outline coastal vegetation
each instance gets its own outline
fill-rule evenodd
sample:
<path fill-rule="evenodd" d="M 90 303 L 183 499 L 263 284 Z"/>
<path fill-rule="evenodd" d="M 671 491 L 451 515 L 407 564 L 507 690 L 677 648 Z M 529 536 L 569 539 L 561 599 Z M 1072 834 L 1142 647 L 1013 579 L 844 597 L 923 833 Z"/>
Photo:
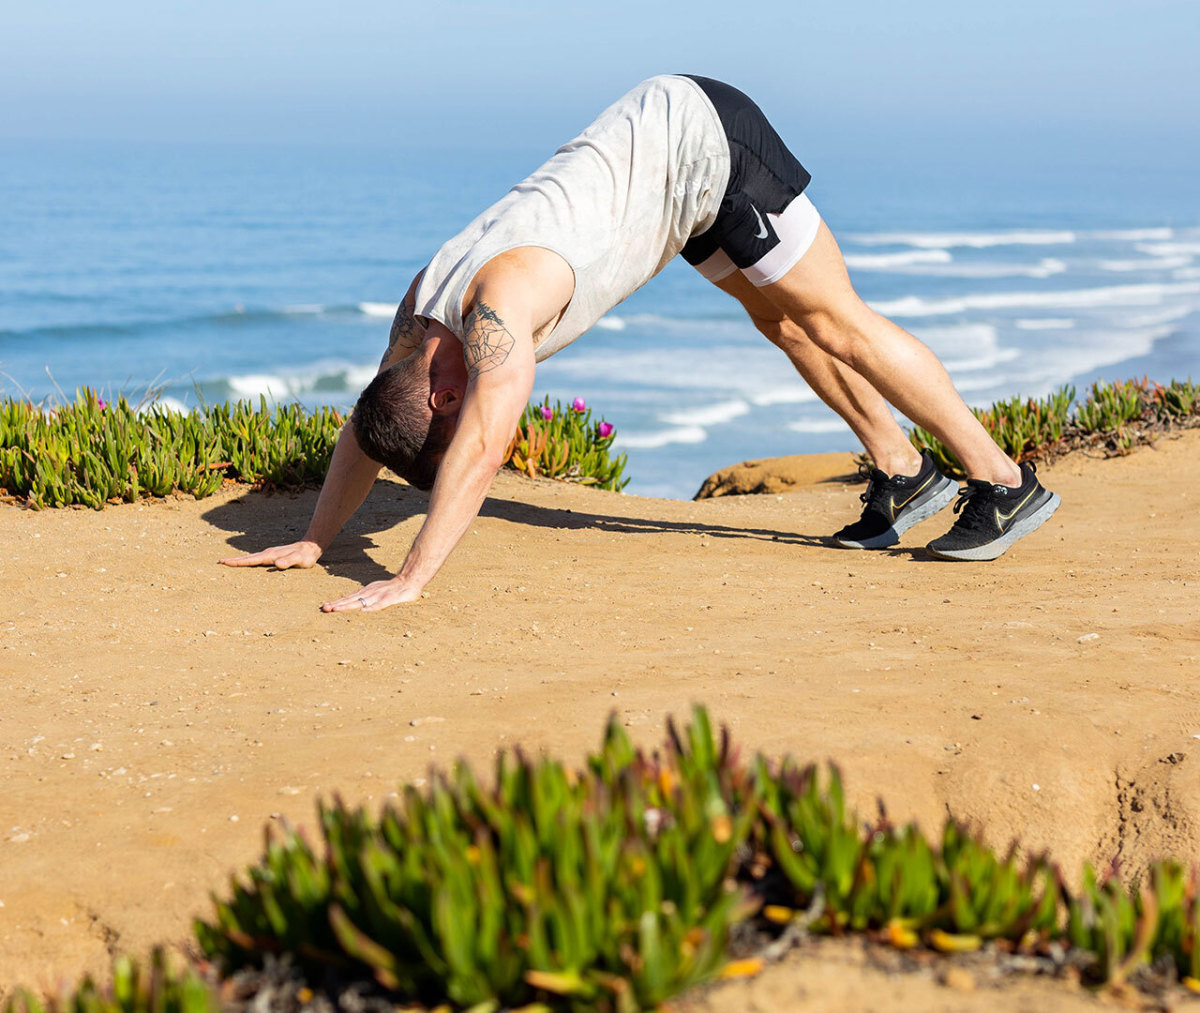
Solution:
<path fill-rule="evenodd" d="M 174 494 L 208 497 L 229 481 L 279 490 L 320 484 L 345 419 L 332 407 L 306 411 L 297 404 L 226 402 L 181 412 L 153 403 L 135 408 L 123 396 L 108 404 L 95 390 L 81 389 L 73 401 L 48 407 L 9 397 L 0 402 L 0 494 L 36 509 L 77 505 L 100 509 L 108 504 Z M 1010 398 L 974 412 L 999 445 L 1016 460 L 1048 461 L 1074 449 L 1110 456 L 1123 455 L 1174 430 L 1200 426 L 1200 385 L 1188 380 L 1161 384 L 1146 379 L 1096 383 L 1078 400 L 1074 387 L 1063 387 L 1044 398 Z M 505 466 L 526 476 L 552 478 L 616 491 L 626 486 L 626 455 L 613 453 L 616 429 L 577 398 L 570 404 L 544 402 L 527 406 L 507 451 Z M 910 434 L 915 447 L 928 450 L 944 473 L 961 479 L 964 471 L 952 453 L 935 437 L 918 426 Z"/>
<path fill-rule="evenodd" d="M 122 957 L 106 990 L 92 982 L 43 1002 L 25 991 L 8 998 L 3 1013 L 205 1013 L 251 1006 L 254 976 L 277 975 L 281 957 L 290 969 L 286 1009 L 301 1008 L 321 991 L 370 982 L 390 1001 L 412 1007 L 494 1013 L 501 1008 L 626 1013 L 659 1007 L 672 996 L 707 979 L 750 975 L 808 934 L 864 935 L 881 945 L 954 954 L 985 949 L 1110 988 L 1136 987 L 1154 975 L 1195 987 L 1200 976 L 1200 881 L 1195 870 L 1174 861 L 1157 861 L 1136 884 L 1086 866 L 1068 876 L 1046 856 L 994 851 L 977 833 L 950 819 L 937 839 L 890 821 L 881 805 L 876 818 L 863 820 L 848 809 L 838 771 L 758 756 L 748 760 L 698 707 L 688 727 L 669 726 L 669 738 L 656 753 L 636 749 L 615 717 L 583 769 L 569 769 L 553 759 L 503 753 L 486 784 L 464 763 L 434 776 L 424 791 L 408 785 L 376 815 L 336 799 L 320 803 L 316 839 L 295 828 L 267 834 L 263 855 L 214 899 L 213 915 L 194 924 L 198 958 L 171 971 L 160 951 L 144 972 Z"/>
<path fill-rule="evenodd" d="M 35 509 L 80 505 L 100 509 L 109 503 L 132 502 L 144 497 L 184 494 L 200 499 L 214 494 L 227 480 L 275 489 L 292 489 L 321 483 L 345 418 L 327 406 L 308 412 L 296 404 L 267 405 L 266 400 L 206 405 L 185 413 L 152 402 L 140 410 L 122 396 L 109 403 L 95 390 L 81 389 L 72 402 L 45 407 L 12 397 L 0 401 L 0 492 Z M 615 490 L 624 486 L 625 455 L 611 456 L 614 428 L 604 420 L 596 422 L 580 398 L 570 406 L 529 405 L 507 453 L 507 466 L 532 477 L 547 476 Z"/>

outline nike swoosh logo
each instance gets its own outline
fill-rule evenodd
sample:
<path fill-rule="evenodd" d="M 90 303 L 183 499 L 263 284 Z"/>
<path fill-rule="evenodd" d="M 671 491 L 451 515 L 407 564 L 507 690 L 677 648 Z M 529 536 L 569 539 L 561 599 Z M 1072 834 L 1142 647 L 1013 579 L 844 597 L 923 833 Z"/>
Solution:
<path fill-rule="evenodd" d="M 757 210 L 753 205 L 750 205 L 753 212 L 758 222 L 760 231 L 756 234 L 755 238 L 764 239 L 768 237 L 768 230 L 766 224 Z"/>
<path fill-rule="evenodd" d="M 1014 509 L 1005 515 L 1000 512 L 998 507 L 994 508 L 995 512 L 995 519 L 1000 532 L 1004 533 L 1006 525 L 1015 515 L 1034 495 L 1037 491 L 1036 487 L 1029 492 Z"/>
<path fill-rule="evenodd" d="M 911 495 L 900 503 L 896 503 L 894 494 L 889 497 L 889 505 L 892 521 L 896 520 L 896 513 L 898 509 L 901 509 L 911 501 L 915 497 L 930 485 L 934 477 L 932 473 Z"/>

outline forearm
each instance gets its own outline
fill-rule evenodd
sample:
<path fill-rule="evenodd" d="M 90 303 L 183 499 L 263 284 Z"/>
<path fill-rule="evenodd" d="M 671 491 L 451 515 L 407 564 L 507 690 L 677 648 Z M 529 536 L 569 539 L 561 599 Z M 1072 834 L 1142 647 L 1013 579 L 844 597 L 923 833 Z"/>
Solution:
<path fill-rule="evenodd" d="M 476 517 L 485 499 L 499 466 L 497 454 L 487 453 L 467 454 L 459 447 L 452 447 L 443 461 L 430 500 L 427 518 L 411 547 L 396 579 L 421 588 L 436 574 Z"/>
<path fill-rule="evenodd" d="M 324 551 L 333 540 L 349 518 L 364 501 L 382 467 L 361 451 L 349 421 L 343 427 L 304 540 L 315 543 Z"/>

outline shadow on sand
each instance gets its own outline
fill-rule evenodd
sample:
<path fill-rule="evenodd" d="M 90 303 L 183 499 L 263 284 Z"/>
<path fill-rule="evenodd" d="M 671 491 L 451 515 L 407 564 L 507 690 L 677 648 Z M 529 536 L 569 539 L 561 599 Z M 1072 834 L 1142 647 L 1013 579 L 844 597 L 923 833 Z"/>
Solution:
<path fill-rule="evenodd" d="M 619 516 L 574 509 L 562 509 L 490 497 L 485 502 L 479 516 L 550 529 L 586 529 L 625 534 L 674 534 L 773 541 L 791 545 L 836 548 L 830 537 L 764 528 L 731 526 L 694 521 L 670 521 L 647 514 Z M 378 544 L 372 536 L 426 511 L 428 496 L 400 482 L 381 480 L 321 559 L 321 565 L 332 574 L 365 583 L 390 578 L 393 574 L 371 558 L 368 551 Z M 249 491 L 239 497 L 216 506 L 201 516 L 215 527 L 231 534 L 227 540 L 232 549 L 248 553 L 299 539 L 303 535 L 316 500 L 315 490 L 298 494 Z"/>

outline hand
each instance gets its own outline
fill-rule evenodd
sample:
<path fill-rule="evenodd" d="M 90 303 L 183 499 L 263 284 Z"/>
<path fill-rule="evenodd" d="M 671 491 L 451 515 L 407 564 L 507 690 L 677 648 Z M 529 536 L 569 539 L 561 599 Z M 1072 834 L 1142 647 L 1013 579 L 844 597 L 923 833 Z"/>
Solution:
<path fill-rule="evenodd" d="M 321 607 L 324 612 L 336 612 L 357 610 L 366 611 L 379 611 L 394 604 L 415 601 L 420 595 L 422 586 L 398 577 L 388 580 L 376 581 L 356 591 L 351 592 L 336 600 L 324 603 Z"/>
<path fill-rule="evenodd" d="M 322 555 L 322 550 L 317 543 L 309 541 L 300 541 L 287 545 L 271 547 L 256 553 L 238 557 L 225 558 L 219 561 L 222 565 L 233 566 L 273 566 L 281 570 L 292 568 L 311 568 Z"/>

